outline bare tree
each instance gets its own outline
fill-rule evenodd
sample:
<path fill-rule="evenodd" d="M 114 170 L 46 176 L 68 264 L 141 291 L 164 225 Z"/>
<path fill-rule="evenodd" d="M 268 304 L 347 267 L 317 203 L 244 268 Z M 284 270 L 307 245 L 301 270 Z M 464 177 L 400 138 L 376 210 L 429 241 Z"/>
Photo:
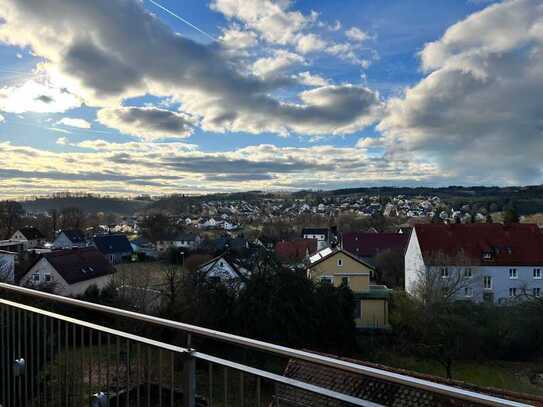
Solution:
<path fill-rule="evenodd" d="M 1 257 L 0 258 L 0 282 L 9 282 L 13 281 L 14 275 L 13 277 L 14 270 L 11 262 L 7 257 L 3 256 Z"/>
<path fill-rule="evenodd" d="M 426 304 L 430 304 L 456 301 L 466 289 L 472 290 L 481 279 L 481 276 L 473 274 L 473 270 L 474 262 L 461 251 L 453 256 L 448 255 L 442 252 L 437 252 L 431 255 L 427 260 L 427 265 L 420 268 L 417 272 L 417 278 L 415 282 L 415 295 Z"/>

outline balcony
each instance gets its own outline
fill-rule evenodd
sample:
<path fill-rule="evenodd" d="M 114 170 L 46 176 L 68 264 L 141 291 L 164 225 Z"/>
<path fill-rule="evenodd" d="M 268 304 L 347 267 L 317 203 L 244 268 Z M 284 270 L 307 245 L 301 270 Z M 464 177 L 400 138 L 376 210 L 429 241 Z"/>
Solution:
<path fill-rule="evenodd" d="M 236 406 L 260 407 L 359 406 L 374 407 L 390 405 L 491 406 L 527 406 L 531 404 L 420 379 L 343 360 L 146 315 L 0 283 L 0 407 L 69 406 L 107 407 L 111 406 L 182 407 Z M 409 398 L 409 404 L 399 403 L 399 397 Z M 270 364 L 271 358 L 280 362 Z"/>

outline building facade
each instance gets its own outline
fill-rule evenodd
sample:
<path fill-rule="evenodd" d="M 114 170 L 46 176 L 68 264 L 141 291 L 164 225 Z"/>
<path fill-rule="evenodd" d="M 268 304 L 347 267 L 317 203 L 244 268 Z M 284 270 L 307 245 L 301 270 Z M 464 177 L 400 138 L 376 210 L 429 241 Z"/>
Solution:
<path fill-rule="evenodd" d="M 307 273 L 309 278 L 315 282 L 328 283 L 338 287 L 345 285 L 351 289 L 355 298 L 355 323 L 357 328 L 362 329 L 389 328 L 388 306 L 390 291 L 387 287 L 371 284 L 370 278 L 374 268 L 347 251 L 340 249 L 325 249 L 310 257 Z"/>
<path fill-rule="evenodd" d="M 543 295 L 543 235 L 536 225 L 524 224 L 505 225 L 497 224 L 430 224 L 414 226 L 405 255 L 405 289 L 409 294 L 418 295 L 417 286 L 422 278 L 429 275 L 434 275 L 446 281 L 453 278 L 462 279 L 462 285 L 456 294 L 456 298 L 479 302 L 486 301 L 498 303 Z"/>

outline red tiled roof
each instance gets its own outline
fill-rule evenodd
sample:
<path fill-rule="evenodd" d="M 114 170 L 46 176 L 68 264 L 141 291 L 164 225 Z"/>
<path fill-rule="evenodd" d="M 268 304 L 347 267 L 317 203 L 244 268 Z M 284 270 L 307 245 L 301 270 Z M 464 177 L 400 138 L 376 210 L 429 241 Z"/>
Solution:
<path fill-rule="evenodd" d="M 282 260 L 287 261 L 302 261 L 305 257 L 307 253 L 312 254 L 317 251 L 317 240 L 311 239 L 297 239 L 290 241 L 282 241 L 277 243 L 275 247 L 275 252 L 278 257 Z"/>
<path fill-rule="evenodd" d="M 499 265 L 504 266 L 513 265 L 522 266 L 543 265 L 543 234 L 535 224 L 512 224 L 508 225 L 496 224 L 417 224 L 414 229 L 426 262 L 431 265 L 433 256 L 446 256 L 455 257 L 463 254 L 472 265 Z"/>
<path fill-rule="evenodd" d="M 449 397 L 384 380 L 377 379 L 372 377 L 331 368 L 300 360 L 290 359 L 284 373 L 286 377 L 322 387 L 338 392 L 386 406 L 407 406 L 428 407 L 439 406 L 443 407 L 466 406 L 473 406 L 478 405 Z M 507 391 L 501 389 L 480 387 L 466 383 L 418 373 L 348 358 L 337 358 L 348 362 L 388 371 L 438 383 L 465 389 L 498 397 L 539 406 L 543 406 L 543 398 L 538 396 Z M 275 396 L 283 407 L 343 407 L 345 403 L 283 385 L 279 385 Z M 322 354 L 326 356 L 335 357 L 330 355 Z"/>
<path fill-rule="evenodd" d="M 379 253 L 386 250 L 403 251 L 406 249 L 409 238 L 409 235 L 405 233 L 372 233 L 352 232 L 343 234 L 343 248 L 357 256 L 362 257 L 373 257 Z"/>

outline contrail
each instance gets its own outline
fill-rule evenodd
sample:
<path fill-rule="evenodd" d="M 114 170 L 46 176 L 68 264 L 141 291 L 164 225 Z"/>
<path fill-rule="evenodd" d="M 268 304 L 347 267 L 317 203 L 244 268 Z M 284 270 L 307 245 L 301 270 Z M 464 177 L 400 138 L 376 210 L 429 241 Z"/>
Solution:
<path fill-rule="evenodd" d="M 202 30 L 185 19 L 153 0 L 149 0 L 152 4 L 158 7 L 169 14 L 178 19 L 192 28 L 214 41 L 217 41 L 217 39 L 208 33 Z"/>

